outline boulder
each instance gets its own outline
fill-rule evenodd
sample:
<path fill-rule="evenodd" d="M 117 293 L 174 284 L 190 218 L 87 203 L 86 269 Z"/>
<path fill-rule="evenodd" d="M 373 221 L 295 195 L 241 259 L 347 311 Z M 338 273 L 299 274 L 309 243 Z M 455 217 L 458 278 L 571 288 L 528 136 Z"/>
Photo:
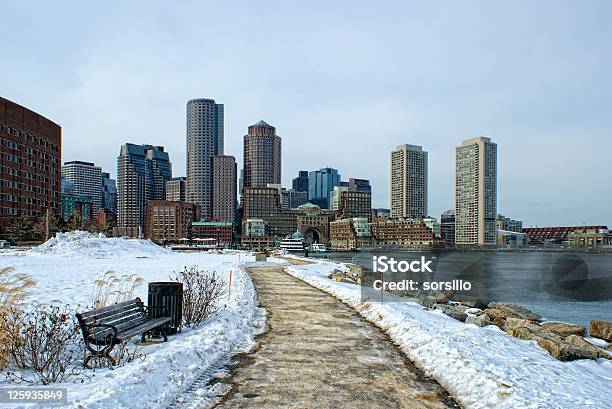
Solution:
<path fill-rule="evenodd" d="M 536 334 L 542 332 L 542 327 L 536 324 L 531 321 L 524 319 L 510 317 L 505 320 L 505 330 L 509 335 L 514 336 L 518 338 L 525 339 L 534 339 L 530 336 L 525 332 L 520 329 L 527 329 L 529 333 Z M 525 337 L 517 335 L 526 335 Z"/>
<path fill-rule="evenodd" d="M 489 318 L 486 314 L 482 314 L 477 316 L 473 315 L 468 315 L 465 320 L 466 325 L 467 324 L 472 324 L 477 326 L 482 327 L 489 325 L 493 325 L 493 321 L 492 323 Z"/>
<path fill-rule="evenodd" d="M 505 319 L 510 317 L 524 319 L 532 321 L 539 321 L 541 318 L 541 316 L 525 308 L 515 304 L 506 304 L 500 303 L 492 302 L 488 304 L 488 308 L 484 311 L 493 318 L 497 318 L 497 317 Z"/>
<path fill-rule="evenodd" d="M 563 337 L 566 337 L 570 335 L 575 335 L 584 336 L 586 331 L 585 327 L 581 325 L 571 324 L 560 322 L 546 322 L 541 324 L 541 327 L 546 330 L 554 333 Z"/>
<path fill-rule="evenodd" d="M 555 358 L 562 361 L 570 361 L 578 359 L 596 359 L 599 354 L 591 348 L 586 348 L 566 342 L 559 336 L 549 332 L 543 331 L 536 336 L 536 341 L 539 346 L 547 350 Z"/>
<path fill-rule="evenodd" d="M 421 296 L 417 299 L 419 299 L 420 304 L 426 307 L 431 309 L 434 305 L 437 302 L 435 297 L 431 296 Z"/>
<path fill-rule="evenodd" d="M 460 321 L 465 322 L 467 315 L 458 308 L 454 306 L 445 304 L 434 304 L 433 309 L 439 310 L 448 316 L 455 319 Z"/>
<path fill-rule="evenodd" d="M 612 343 L 612 322 L 599 320 L 590 320 L 590 327 L 589 332 L 591 337 L 599 338 Z"/>
<path fill-rule="evenodd" d="M 565 338 L 565 342 L 585 349 L 590 350 L 597 354 L 597 357 L 612 360 L 612 356 L 608 352 L 603 349 L 596 346 L 590 343 L 585 340 L 580 336 L 572 334 Z"/>
<path fill-rule="evenodd" d="M 487 304 L 479 298 L 470 295 L 462 294 L 454 294 L 451 298 L 452 301 L 458 302 L 468 307 L 482 309 L 486 308 Z"/>

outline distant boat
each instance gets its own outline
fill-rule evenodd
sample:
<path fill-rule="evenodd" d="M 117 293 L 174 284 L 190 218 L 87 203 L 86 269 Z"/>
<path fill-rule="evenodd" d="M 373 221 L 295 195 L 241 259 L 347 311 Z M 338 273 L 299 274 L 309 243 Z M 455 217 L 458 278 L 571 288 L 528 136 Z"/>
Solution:
<path fill-rule="evenodd" d="M 312 243 L 310 247 L 310 251 L 315 252 L 327 252 L 327 248 L 326 248 L 325 244 L 319 243 Z"/>
<path fill-rule="evenodd" d="M 304 243 L 304 238 L 302 234 L 298 232 L 291 235 L 286 237 L 285 239 L 281 241 L 280 246 L 281 250 L 285 250 L 286 252 L 290 252 L 297 253 L 295 252 L 304 253 L 305 248 Z"/>

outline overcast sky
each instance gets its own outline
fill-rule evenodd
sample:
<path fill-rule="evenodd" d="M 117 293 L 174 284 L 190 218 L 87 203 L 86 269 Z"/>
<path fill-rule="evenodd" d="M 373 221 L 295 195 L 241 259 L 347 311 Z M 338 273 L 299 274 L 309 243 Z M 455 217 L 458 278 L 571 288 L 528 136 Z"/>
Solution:
<path fill-rule="evenodd" d="M 429 213 L 437 217 L 454 204 L 454 147 L 467 138 L 486 135 L 498 144 L 498 212 L 532 225 L 606 224 L 612 228 L 612 29 L 610 23 L 612 3 L 605 1 L 406 1 L 388 2 L 361 1 L 243 2 L 215 1 L 45 2 L 0 0 L 0 95 L 43 114 L 63 126 L 63 160 L 93 161 L 115 176 L 118 151 L 124 142 L 160 144 L 170 153 L 174 176 L 185 175 L 185 103 L 192 97 L 208 97 L 225 104 L 225 154 L 234 155 L 242 166 L 242 138 L 248 126 L 262 119 L 276 127 L 283 144 L 282 182 L 288 187 L 300 168 L 311 170 L 330 165 L 338 169 L 344 179 L 354 177 L 371 179 L 374 207 L 389 207 L 389 158 L 391 149 L 402 143 L 421 145 L 429 152 Z"/>

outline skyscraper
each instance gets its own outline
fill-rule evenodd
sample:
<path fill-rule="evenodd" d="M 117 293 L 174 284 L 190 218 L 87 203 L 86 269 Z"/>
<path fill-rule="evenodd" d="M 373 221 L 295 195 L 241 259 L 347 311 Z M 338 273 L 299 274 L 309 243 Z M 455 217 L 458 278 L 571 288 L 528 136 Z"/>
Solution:
<path fill-rule="evenodd" d="M 187 140 L 187 191 L 188 201 L 200 205 L 202 219 L 207 220 L 211 218 L 213 199 L 212 195 L 213 185 L 213 156 L 223 154 L 224 136 L 224 106 L 211 99 L 193 99 L 188 101 L 187 106 L 186 134 Z"/>
<path fill-rule="evenodd" d="M 335 186 L 340 186 L 340 181 L 341 177 L 337 170 L 329 167 L 325 168 L 322 168 L 316 171 L 309 172 L 309 179 L 308 200 L 312 203 L 317 205 L 323 209 L 327 209 L 331 208 L 332 200 L 332 192 Z"/>
<path fill-rule="evenodd" d="M 308 192 L 308 171 L 306 171 L 300 170 L 298 176 L 292 180 L 292 187 L 295 192 Z"/>
<path fill-rule="evenodd" d="M 391 196 L 390 207 L 392 218 L 402 218 L 419 219 L 427 216 L 428 174 L 428 153 L 419 146 L 405 144 L 399 146 L 391 152 L 391 188 L 390 192 Z"/>
<path fill-rule="evenodd" d="M 73 194 L 89 196 L 92 201 L 92 214 L 95 216 L 102 207 L 103 194 L 102 177 L 101 167 L 93 165 L 95 163 L 80 161 L 70 161 L 63 164 L 62 169 L 62 177 L 72 184 Z"/>
<path fill-rule="evenodd" d="M 110 174 L 106 172 L 102 172 L 102 186 L 103 190 L 102 199 L 102 208 L 106 209 L 116 215 L 117 209 L 117 192 L 116 181 L 110 178 Z"/>
<path fill-rule="evenodd" d="M 456 148 L 456 184 L 455 207 L 455 245 L 460 246 L 492 246 L 496 244 L 497 187 L 497 145 L 488 138 L 478 137 L 462 141 L 461 145 Z"/>
<path fill-rule="evenodd" d="M 127 144 L 122 145 L 118 159 L 117 177 L 118 181 L 118 230 L 118 234 L 127 236 L 138 237 L 144 230 L 146 219 L 146 206 L 148 200 L 164 200 L 166 183 L 171 177 L 171 164 L 168 155 L 161 146 Z"/>
<path fill-rule="evenodd" d="M 370 181 L 366 179 L 350 178 L 349 179 L 348 186 L 355 191 L 362 192 L 367 192 L 371 193 L 371 188 Z"/>
<path fill-rule="evenodd" d="M 244 159 L 243 188 L 256 187 L 265 187 L 269 184 L 281 184 L 281 139 L 276 133 L 276 128 L 263 121 L 260 121 L 255 124 L 248 127 L 248 133 L 244 137 Z"/>
<path fill-rule="evenodd" d="M 212 219 L 215 221 L 234 222 L 236 217 L 237 201 L 237 165 L 234 156 L 221 155 L 213 157 L 213 208 Z"/>

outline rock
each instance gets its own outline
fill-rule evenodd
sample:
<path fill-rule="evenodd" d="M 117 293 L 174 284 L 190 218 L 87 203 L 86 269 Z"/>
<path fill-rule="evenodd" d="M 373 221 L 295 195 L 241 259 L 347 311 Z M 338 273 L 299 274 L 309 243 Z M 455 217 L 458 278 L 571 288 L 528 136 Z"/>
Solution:
<path fill-rule="evenodd" d="M 486 314 L 482 314 L 478 316 L 470 315 L 467 316 L 465 322 L 467 324 L 473 324 L 477 326 L 482 327 L 489 325 L 493 325 L 493 321 L 492 323 L 489 318 Z"/>
<path fill-rule="evenodd" d="M 509 317 L 505 323 L 506 327 L 505 329 L 508 334 L 517 338 L 527 340 L 534 340 L 538 345 L 546 350 L 555 358 L 562 361 L 569 361 L 579 359 L 595 359 L 600 356 L 600 352 L 594 347 L 581 345 L 576 340 L 575 343 L 566 341 L 560 336 L 552 332 L 547 331 L 539 325 L 529 320 Z M 575 335 L 570 335 L 570 337 L 576 337 L 581 340 L 583 339 Z"/>
<path fill-rule="evenodd" d="M 607 352 L 603 349 L 596 346 L 590 343 L 585 340 L 580 336 L 572 334 L 565 338 L 565 342 L 585 349 L 590 350 L 597 354 L 597 357 L 612 360 L 612 356 Z"/>
<path fill-rule="evenodd" d="M 539 346 L 545 349 L 555 358 L 562 361 L 570 361 L 578 359 L 595 359 L 598 357 L 598 353 L 590 348 L 586 348 L 566 342 L 559 336 L 549 332 L 543 331 L 536 336 L 536 341 Z"/>
<path fill-rule="evenodd" d="M 541 318 L 541 316 L 525 308 L 518 305 L 512 304 L 506 304 L 500 303 L 492 302 L 488 304 L 488 308 L 484 311 L 493 318 L 497 317 L 506 319 L 510 317 L 524 319 L 532 321 L 539 321 Z"/>
<path fill-rule="evenodd" d="M 506 329 L 505 319 L 498 317 L 495 318 L 490 318 L 494 324 L 498 326 L 500 328 L 505 331 Z"/>
<path fill-rule="evenodd" d="M 445 304 L 434 304 L 433 309 L 439 310 L 448 316 L 455 319 L 460 321 L 465 322 L 467 315 L 458 308 L 454 306 Z"/>
<path fill-rule="evenodd" d="M 424 306 L 431 309 L 436 303 L 436 298 L 432 296 L 423 296 L 419 297 L 419 302 Z"/>
<path fill-rule="evenodd" d="M 542 329 L 539 325 L 532 322 L 528 320 L 517 318 L 510 317 L 505 320 L 505 326 L 504 330 L 510 335 L 522 339 L 534 339 L 533 335 L 538 333 L 542 331 Z"/>
<path fill-rule="evenodd" d="M 485 302 L 476 297 L 470 295 L 462 294 L 454 294 L 451 298 L 452 301 L 458 302 L 468 307 L 483 309 L 487 306 Z"/>
<path fill-rule="evenodd" d="M 599 320 L 590 320 L 590 327 L 589 332 L 591 337 L 599 338 L 612 343 L 612 322 L 605 321 Z"/>
<path fill-rule="evenodd" d="M 566 337 L 570 335 L 575 335 L 584 336 L 586 331 L 585 327 L 581 325 L 571 324 L 560 322 L 546 322 L 541 324 L 541 327 L 546 330 L 554 333 L 563 337 Z"/>

